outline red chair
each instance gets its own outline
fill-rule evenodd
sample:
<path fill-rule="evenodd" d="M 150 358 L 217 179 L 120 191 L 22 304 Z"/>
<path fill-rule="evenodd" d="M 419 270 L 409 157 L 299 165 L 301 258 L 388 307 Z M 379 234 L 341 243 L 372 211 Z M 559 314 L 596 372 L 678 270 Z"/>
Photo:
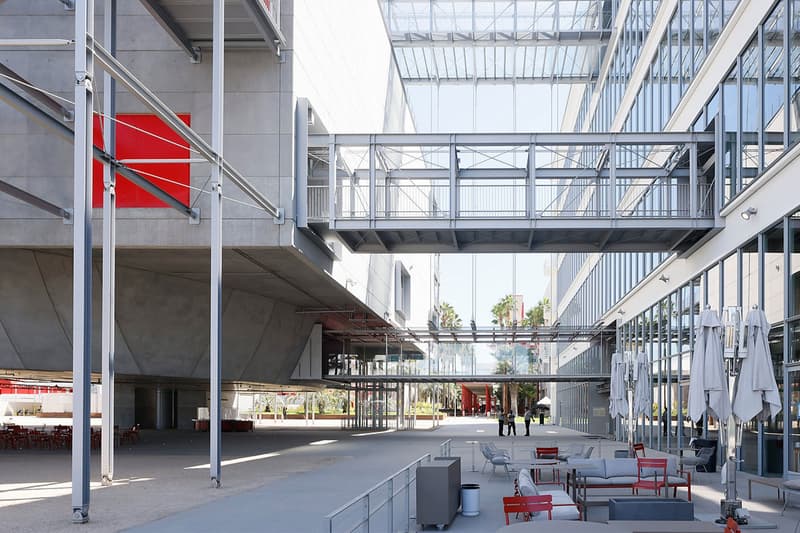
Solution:
<path fill-rule="evenodd" d="M 642 457 L 642 458 L 646 457 L 645 452 L 645 448 L 643 443 L 634 443 L 633 447 L 635 454 L 637 458 Z"/>
<path fill-rule="evenodd" d="M 120 444 L 128 443 L 133 444 L 137 443 L 139 440 L 139 433 L 140 425 L 136 424 L 130 428 L 131 429 L 126 430 L 121 434 L 120 439 Z"/>
<path fill-rule="evenodd" d="M 519 496 L 503 497 L 504 510 L 506 525 L 509 525 L 509 513 L 523 513 L 523 517 L 525 521 L 529 521 L 531 517 L 530 513 L 546 511 L 548 515 L 548 520 L 552 520 L 552 509 L 553 507 L 551 495 L 536 495 L 532 496 Z"/>
<path fill-rule="evenodd" d="M 535 459 L 552 459 L 557 460 L 559 451 L 559 447 L 537 447 L 535 450 Z M 560 472 L 554 468 L 552 472 L 554 482 L 557 481 L 560 485 Z M 535 478 L 534 482 L 536 483 L 540 482 L 541 473 L 541 469 L 537 468 L 535 471 Z"/>
<path fill-rule="evenodd" d="M 632 493 L 637 494 L 639 489 L 643 489 L 654 490 L 659 496 L 661 488 L 667 486 L 667 459 L 663 458 L 639 458 L 637 461 L 637 481 L 632 486 Z M 645 476 L 642 478 L 642 472 L 645 468 Z"/>

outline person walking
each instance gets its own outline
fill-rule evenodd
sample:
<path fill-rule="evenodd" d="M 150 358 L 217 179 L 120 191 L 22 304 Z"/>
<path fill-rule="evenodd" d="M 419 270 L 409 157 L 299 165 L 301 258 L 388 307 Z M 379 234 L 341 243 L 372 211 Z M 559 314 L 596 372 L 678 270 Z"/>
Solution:
<path fill-rule="evenodd" d="M 530 424 L 531 424 L 532 412 L 530 407 L 529 406 L 524 414 L 525 432 L 526 430 L 525 436 L 530 436 L 529 432 Z"/>
<path fill-rule="evenodd" d="M 669 428 L 670 422 L 671 422 L 670 417 L 669 411 L 667 407 L 665 407 L 662 413 L 662 428 L 663 436 L 667 436 L 668 432 L 671 428 Z"/>
<path fill-rule="evenodd" d="M 515 415 L 514 411 L 510 410 L 507 416 L 508 416 L 508 430 L 507 434 L 510 436 L 512 432 L 516 437 Z"/>
<path fill-rule="evenodd" d="M 505 422 L 504 417 L 502 410 L 498 413 L 499 434 L 500 437 L 504 436 L 504 426 Z"/>

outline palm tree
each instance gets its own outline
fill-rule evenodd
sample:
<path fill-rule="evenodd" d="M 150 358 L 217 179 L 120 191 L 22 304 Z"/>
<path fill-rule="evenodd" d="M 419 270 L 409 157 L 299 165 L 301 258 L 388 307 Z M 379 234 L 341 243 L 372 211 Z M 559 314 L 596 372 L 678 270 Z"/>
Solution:
<path fill-rule="evenodd" d="M 491 323 L 499 325 L 502 329 L 503 328 L 511 325 L 513 320 L 514 303 L 514 299 L 512 295 L 508 294 L 503 297 L 492 307 L 491 312 L 494 317 Z"/>
<path fill-rule="evenodd" d="M 528 310 L 523 321 L 523 327 L 535 327 L 544 325 L 546 316 L 549 315 L 551 305 L 548 297 L 544 297 L 533 307 Z"/>

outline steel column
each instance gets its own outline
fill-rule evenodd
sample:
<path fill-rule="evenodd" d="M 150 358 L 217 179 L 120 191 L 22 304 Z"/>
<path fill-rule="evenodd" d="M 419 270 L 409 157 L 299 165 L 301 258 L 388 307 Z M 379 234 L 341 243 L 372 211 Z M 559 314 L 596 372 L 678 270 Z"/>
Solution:
<path fill-rule="evenodd" d="M 335 210 L 336 206 L 335 200 L 338 193 L 336 185 L 337 185 L 337 165 L 335 135 L 329 135 L 329 196 L 328 200 L 329 204 L 328 208 L 329 228 L 333 229 L 335 228 L 336 212 Z"/>
<path fill-rule="evenodd" d="M 106 160 L 103 166 L 104 193 L 103 198 L 102 293 L 101 357 L 102 361 L 102 421 L 101 444 L 101 480 L 103 485 L 109 485 L 113 482 L 114 459 L 114 400 L 115 376 L 114 372 L 115 330 L 115 250 L 116 168 L 112 160 Z M 116 52 L 116 28 L 117 0 L 106 0 L 104 8 L 104 42 L 113 56 Z M 104 88 L 103 111 L 105 117 L 111 118 L 115 117 L 115 80 L 105 71 L 103 75 Z M 115 158 L 116 126 L 115 120 L 103 118 L 103 141 L 106 152 Z"/>
<path fill-rule="evenodd" d="M 792 278 L 792 255 L 794 251 L 793 238 L 791 225 L 792 217 L 786 215 L 783 219 L 783 284 L 785 288 L 783 298 L 784 315 L 783 326 L 783 358 L 784 362 L 782 366 L 783 388 L 783 404 L 784 408 L 783 415 L 783 467 L 784 477 L 789 470 L 790 466 L 789 460 L 790 438 L 793 424 L 787 422 L 791 415 L 790 402 L 792 398 L 789 374 L 786 362 L 792 350 L 788 317 L 795 313 L 792 308 L 794 297 L 789 289 Z"/>
<path fill-rule="evenodd" d="M 224 0 L 214 0 L 213 17 L 212 110 L 212 149 L 215 154 L 216 160 L 211 169 L 211 251 L 210 291 L 211 295 L 210 312 L 210 476 L 213 487 L 221 487 L 221 370 L 222 340 L 222 199 L 223 165 L 223 146 L 224 54 Z"/>
<path fill-rule="evenodd" d="M 536 218 L 536 162 L 535 158 L 536 144 L 530 144 L 528 148 L 528 160 L 527 164 L 528 176 L 528 206 L 527 213 L 529 218 Z"/>
<path fill-rule="evenodd" d="M 459 212 L 458 207 L 458 177 L 458 161 L 455 136 L 450 136 L 449 153 L 449 197 L 450 201 L 449 210 L 450 208 L 449 216 L 450 220 L 455 220 L 458 216 Z"/>
<path fill-rule="evenodd" d="M 377 198 L 376 193 L 376 147 L 374 141 L 371 139 L 369 146 L 369 173 L 368 196 L 369 200 L 368 213 L 371 224 L 374 228 L 374 222 L 376 218 L 376 202 Z M 388 216 L 390 212 L 390 207 L 388 202 L 389 198 L 389 194 L 386 194 L 388 187 L 388 177 L 384 182 L 385 190 L 386 205 L 384 207 L 384 216 Z"/>
<path fill-rule="evenodd" d="M 92 186 L 91 181 L 93 134 L 92 112 L 93 106 L 93 65 L 94 1 L 78 0 L 75 10 L 75 63 L 74 67 L 75 131 L 74 158 L 73 292 L 73 418 L 72 451 L 72 523 L 84 523 L 89 521 L 90 432 L 91 354 L 92 330 L 91 326 L 92 296 L 92 243 L 91 224 Z"/>
<path fill-rule="evenodd" d="M 694 218 L 698 216 L 698 163 L 697 143 L 691 143 L 689 147 L 689 217 Z"/>
<path fill-rule="evenodd" d="M 608 153 L 609 179 L 608 206 L 608 211 L 612 220 L 617 218 L 617 198 L 616 168 L 617 160 L 616 162 L 617 153 L 615 144 L 612 143 L 607 145 Z"/>

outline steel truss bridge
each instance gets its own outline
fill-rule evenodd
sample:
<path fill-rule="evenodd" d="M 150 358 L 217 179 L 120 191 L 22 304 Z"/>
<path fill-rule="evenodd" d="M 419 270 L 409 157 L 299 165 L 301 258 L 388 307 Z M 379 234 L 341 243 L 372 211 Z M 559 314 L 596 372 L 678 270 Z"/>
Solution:
<path fill-rule="evenodd" d="M 720 187 L 716 187 L 720 153 L 715 147 L 716 133 L 551 133 L 485 134 L 304 134 L 302 127 L 298 132 L 298 162 L 307 160 L 307 165 L 297 164 L 298 191 L 307 190 L 305 197 L 298 193 L 297 225 L 319 235 L 333 231 L 352 251 L 372 253 L 443 252 L 573 252 L 686 251 L 719 226 Z"/>

